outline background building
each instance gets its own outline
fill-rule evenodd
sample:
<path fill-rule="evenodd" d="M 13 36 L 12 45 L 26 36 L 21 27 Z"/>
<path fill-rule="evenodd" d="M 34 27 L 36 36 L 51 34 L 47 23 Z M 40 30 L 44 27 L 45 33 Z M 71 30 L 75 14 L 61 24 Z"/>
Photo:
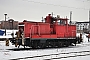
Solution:
<path fill-rule="evenodd" d="M 4 28 L 9 29 L 18 29 L 18 21 L 14 21 L 13 19 L 9 19 L 8 21 L 0 21 L 1 25 L 0 23 L 0 28 L 2 29 L 6 29 Z"/>
<path fill-rule="evenodd" d="M 86 32 L 89 28 L 89 22 L 76 22 L 77 30 L 78 33 Z"/>

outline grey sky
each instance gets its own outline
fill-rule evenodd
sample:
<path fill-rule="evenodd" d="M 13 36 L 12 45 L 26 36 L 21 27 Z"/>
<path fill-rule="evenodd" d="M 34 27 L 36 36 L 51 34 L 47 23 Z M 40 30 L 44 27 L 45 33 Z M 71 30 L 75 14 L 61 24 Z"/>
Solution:
<path fill-rule="evenodd" d="M 15 19 L 13 20 L 23 21 L 24 19 L 28 20 L 41 21 L 41 17 L 43 16 L 44 18 L 49 13 L 53 12 L 56 17 L 57 13 L 59 15 L 62 17 L 63 17 L 67 16 L 69 19 L 69 14 L 71 10 L 72 12 L 72 20 L 77 21 L 88 21 L 89 17 L 88 15 L 90 14 L 88 14 L 90 7 L 90 1 L 88 0 L 0 0 L 0 20 L 3 20 L 4 18 L 4 13 L 5 13 L 9 14 L 6 16 Z"/>

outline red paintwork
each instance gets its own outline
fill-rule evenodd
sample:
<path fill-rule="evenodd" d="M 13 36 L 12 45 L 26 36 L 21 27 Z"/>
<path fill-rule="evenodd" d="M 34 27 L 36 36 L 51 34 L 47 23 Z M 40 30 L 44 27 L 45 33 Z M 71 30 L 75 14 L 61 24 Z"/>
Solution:
<path fill-rule="evenodd" d="M 41 29 L 37 28 L 40 30 L 40 35 L 47 34 L 51 35 L 50 34 L 50 24 L 48 23 L 38 23 L 38 24 L 40 28 Z"/>
<path fill-rule="evenodd" d="M 23 23 L 24 27 L 23 30 L 24 28 L 24 35 L 27 39 L 27 37 L 32 38 L 75 38 L 76 36 L 76 25 L 69 25 L 68 23 L 68 19 L 66 18 L 55 18 L 51 16 L 50 17 L 50 13 L 49 16 L 46 16 L 45 21 L 46 22 L 35 22 L 25 21 L 18 24 L 22 25 Z M 62 23 L 59 22 L 59 23 L 56 21 L 62 21 Z M 20 25 L 19 28 L 21 27 Z"/>

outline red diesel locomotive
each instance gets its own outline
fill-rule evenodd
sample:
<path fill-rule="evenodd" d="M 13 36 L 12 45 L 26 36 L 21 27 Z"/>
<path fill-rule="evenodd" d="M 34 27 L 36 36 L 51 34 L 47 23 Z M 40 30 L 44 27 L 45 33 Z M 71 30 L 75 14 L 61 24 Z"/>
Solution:
<path fill-rule="evenodd" d="M 19 26 L 19 31 L 15 34 L 18 36 L 10 41 L 16 45 L 14 46 L 18 46 L 19 47 L 21 45 L 25 47 L 26 46 L 28 46 L 32 48 L 40 48 L 53 47 L 57 47 L 68 46 L 72 44 L 75 44 L 76 46 L 77 40 L 78 42 L 76 35 L 76 25 L 72 25 L 68 24 L 68 19 L 66 18 L 60 18 L 59 16 L 55 17 L 51 16 L 51 15 L 50 13 L 47 17 L 46 15 L 45 22 L 36 22 L 28 21 L 24 20 L 24 21 L 19 23 L 18 28 Z"/>

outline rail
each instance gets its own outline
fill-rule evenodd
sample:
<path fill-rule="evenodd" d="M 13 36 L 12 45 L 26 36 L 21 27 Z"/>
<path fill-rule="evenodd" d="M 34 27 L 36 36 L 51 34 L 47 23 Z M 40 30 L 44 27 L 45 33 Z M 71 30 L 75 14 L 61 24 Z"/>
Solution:
<path fill-rule="evenodd" d="M 14 60 L 27 59 L 33 59 L 31 58 L 35 59 L 34 58 L 42 57 L 43 58 L 43 60 L 49 60 L 60 59 L 73 57 L 83 56 L 87 56 L 90 55 L 90 51 L 80 51 L 76 52 L 72 52 L 62 53 L 51 54 L 43 55 L 39 55 L 27 57 L 18 58 L 12 59 L 9 60 Z M 47 57 L 48 55 L 50 58 L 45 58 L 45 59 L 43 57 Z M 72 55 L 69 55 L 70 54 Z M 52 57 L 50 57 L 50 56 L 51 56 Z"/>

